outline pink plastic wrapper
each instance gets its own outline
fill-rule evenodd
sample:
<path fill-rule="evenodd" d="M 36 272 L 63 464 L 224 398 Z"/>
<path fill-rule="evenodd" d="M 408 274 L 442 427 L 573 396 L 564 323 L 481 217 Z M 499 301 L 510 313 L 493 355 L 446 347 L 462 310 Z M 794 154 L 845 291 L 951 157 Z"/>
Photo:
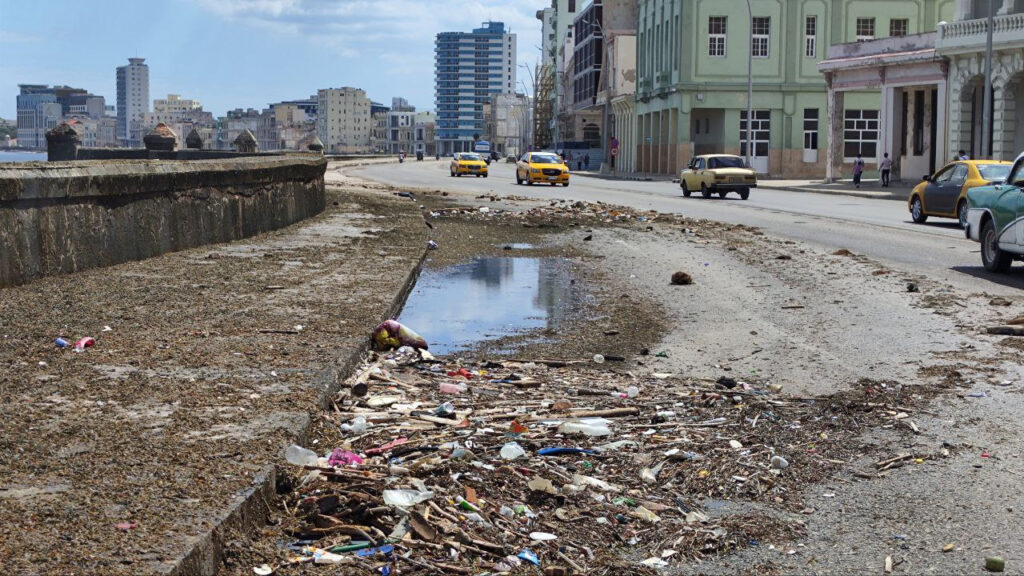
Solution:
<path fill-rule="evenodd" d="M 428 345 L 424 338 L 414 331 L 393 319 L 389 319 L 379 324 L 374 330 L 372 337 L 374 343 L 377 349 L 382 351 L 397 348 L 401 346 L 408 346 L 418 349 L 428 349 Z"/>
<path fill-rule="evenodd" d="M 329 458 L 329 465 L 333 467 L 355 467 L 363 463 L 363 459 L 358 455 L 350 451 L 338 448 L 333 450 Z"/>

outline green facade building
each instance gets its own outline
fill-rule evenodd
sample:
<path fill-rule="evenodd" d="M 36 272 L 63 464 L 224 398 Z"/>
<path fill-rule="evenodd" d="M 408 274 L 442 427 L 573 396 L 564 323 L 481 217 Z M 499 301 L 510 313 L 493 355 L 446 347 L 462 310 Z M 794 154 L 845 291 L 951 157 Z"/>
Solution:
<path fill-rule="evenodd" d="M 828 144 L 826 82 L 818 67 L 831 45 L 934 31 L 939 21 L 953 21 L 956 0 L 750 0 L 752 19 L 745 0 L 640 0 L 638 17 L 636 106 L 637 118 L 636 171 L 675 174 L 695 153 L 746 153 L 746 129 L 748 54 L 752 55 L 753 165 L 761 173 L 784 178 L 823 178 Z M 862 151 L 865 158 L 875 158 L 878 144 L 880 96 L 877 91 L 845 93 L 845 149 Z"/>

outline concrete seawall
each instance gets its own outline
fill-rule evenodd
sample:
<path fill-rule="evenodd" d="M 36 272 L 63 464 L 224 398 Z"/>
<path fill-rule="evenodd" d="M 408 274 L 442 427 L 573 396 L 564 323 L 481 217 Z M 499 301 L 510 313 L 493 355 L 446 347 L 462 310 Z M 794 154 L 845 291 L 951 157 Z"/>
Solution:
<path fill-rule="evenodd" d="M 21 284 L 33 278 L 132 261 L 205 244 L 236 240 L 292 224 L 320 213 L 325 208 L 324 177 L 327 161 L 321 156 L 312 154 L 187 161 L 142 160 L 138 161 L 88 161 L 8 165 L 0 167 L 0 287 Z"/>

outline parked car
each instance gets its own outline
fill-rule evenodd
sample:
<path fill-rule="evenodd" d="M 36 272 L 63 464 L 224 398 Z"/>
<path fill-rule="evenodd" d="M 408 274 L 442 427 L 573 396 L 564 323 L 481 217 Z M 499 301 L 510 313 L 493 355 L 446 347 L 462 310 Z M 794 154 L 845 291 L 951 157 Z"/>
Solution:
<path fill-rule="evenodd" d="M 477 177 L 488 177 L 488 166 L 481 155 L 477 153 L 462 152 L 464 153 L 455 153 L 450 165 L 450 175 L 453 177 L 460 177 L 464 174 L 473 175 Z"/>
<path fill-rule="evenodd" d="M 725 198 L 730 191 L 736 191 L 744 201 L 749 197 L 750 189 L 757 186 L 757 180 L 755 171 L 747 166 L 743 158 L 735 155 L 717 154 L 695 156 L 680 174 L 680 186 L 685 197 L 689 197 L 692 192 L 699 190 L 704 198 L 709 198 L 712 193 L 718 193 L 721 198 Z"/>
<path fill-rule="evenodd" d="M 564 164 L 559 156 L 552 152 L 530 152 L 523 155 L 516 167 L 516 183 L 532 185 L 536 182 L 546 182 L 552 185 L 561 184 L 569 187 L 569 168 Z"/>
<path fill-rule="evenodd" d="M 922 176 L 923 181 L 914 188 L 908 200 L 908 208 L 915 223 L 923 223 L 931 216 L 953 218 L 959 219 L 961 227 L 965 227 L 967 222 L 967 191 L 972 188 L 1005 181 L 1012 163 L 1003 161 L 989 160 L 965 160 L 951 162 L 931 175 Z"/>
<path fill-rule="evenodd" d="M 981 243 L 982 263 L 987 270 L 994 272 L 1004 272 L 1009 269 L 1013 260 L 1024 258 L 1024 154 L 1020 154 L 1012 165 L 1004 182 L 968 189 L 967 194 L 967 211 L 965 233 L 967 237 Z"/>

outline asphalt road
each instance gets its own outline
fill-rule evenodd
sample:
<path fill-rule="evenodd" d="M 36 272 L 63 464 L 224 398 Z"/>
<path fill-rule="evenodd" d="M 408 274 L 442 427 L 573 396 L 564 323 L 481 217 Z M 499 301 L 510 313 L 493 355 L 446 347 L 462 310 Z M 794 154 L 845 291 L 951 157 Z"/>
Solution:
<path fill-rule="evenodd" d="M 492 163 L 489 178 L 464 177 L 452 178 L 448 172 L 448 162 L 442 159 L 368 166 L 352 170 L 353 175 L 399 187 L 439 189 L 456 193 L 514 195 L 544 199 L 562 199 L 598 201 L 716 221 L 757 226 L 767 233 L 834 249 L 845 248 L 909 273 L 922 274 L 951 284 L 959 290 L 1014 294 L 1024 287 L 1024 266 L 1016 264 L 1009 274 L 990 274 L 982 268 L 978 244 L 965 238 L 953 219 L 933 219 L 923 225 L 912 223 L 905 202 L 829 194 L 755 189 L 745 202 L 733 194 L 724 199 L 703 199 L 698 195 L 683 199 L 679 186 L 668 182 L 642 182 L 610 180 L 581 176 L 574 177 L 569 187 L 538 185 L 515 185 L 513 164 Z"/>

